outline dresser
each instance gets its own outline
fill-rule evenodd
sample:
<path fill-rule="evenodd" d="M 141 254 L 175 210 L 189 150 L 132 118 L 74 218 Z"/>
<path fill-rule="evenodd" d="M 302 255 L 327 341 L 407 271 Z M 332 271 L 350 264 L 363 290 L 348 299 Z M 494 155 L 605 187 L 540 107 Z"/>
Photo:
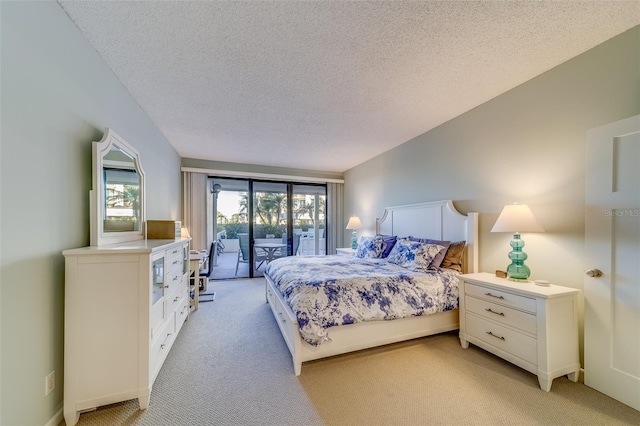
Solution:
<path fill-rule="evenodd" d="M 572 381 L 577 381 L 580 368 L 578 338 L 578 298 L 580 290 L 554 285 L 546 287 L 536 285 L 532 282 L 516 282 L 494 276 L 488 273 L 463 274 L 459 278 L 460 286 L 459 290 L 460 340 L 463 348 L 468 348 L 470 342 L 538 376 L 539 386 L 546 391 L 550 391 L 553 379 L 565 375 Z"/>
<path fill-rule="evenodd" d="M 141 409 L 148 407 L 152 386 L 175 339 L 189 313 L 189 239 L 169 240 L 140 240 L 94 247 L 65 250 L 65 313 L 64 414 L 66 424 L 71 426 L 77 423 L 81 412 L 100 406 L 137 398 Z"/>

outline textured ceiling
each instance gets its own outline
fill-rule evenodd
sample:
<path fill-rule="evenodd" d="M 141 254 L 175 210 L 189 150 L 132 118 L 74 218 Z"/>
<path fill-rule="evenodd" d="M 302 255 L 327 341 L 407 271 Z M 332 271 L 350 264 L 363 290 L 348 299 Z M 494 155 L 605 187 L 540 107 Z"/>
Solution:
<path fill-rule="evenodd" d="M 640 23 L 640 2 L 513 1 L 393 1 L 387 2 L 295 1 L 199 2 L 62 1 L 58 2 L 182 157 L 253 164 L 341 172 L 405 142 L 477 106 Z"/>

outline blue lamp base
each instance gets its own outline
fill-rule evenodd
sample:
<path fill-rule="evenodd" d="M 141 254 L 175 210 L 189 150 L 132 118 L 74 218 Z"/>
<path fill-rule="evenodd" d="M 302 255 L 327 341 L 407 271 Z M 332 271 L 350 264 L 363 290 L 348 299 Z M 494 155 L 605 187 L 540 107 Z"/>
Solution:
<path fill-rule="evenodd" d="M 527 254 L 522 251 L 522 248 L 525 244 L 521 238 L 519 233 L 514 233 L 513 239 L 510 243 L 512 250 L 508 256 L 512 262 L 507 268 L 507 279 L 514 281 L 526 282 L 530 276 L 531 273 L 529 267 L 524 264 L 524 261 L 528 258 Z"/>
<path fill-rule="evenodd" d="M 357 248 L 357 234 L 355 230 L 352 233 L 352 239 L 351 248 L 354 250 L 358 249 Z"/>

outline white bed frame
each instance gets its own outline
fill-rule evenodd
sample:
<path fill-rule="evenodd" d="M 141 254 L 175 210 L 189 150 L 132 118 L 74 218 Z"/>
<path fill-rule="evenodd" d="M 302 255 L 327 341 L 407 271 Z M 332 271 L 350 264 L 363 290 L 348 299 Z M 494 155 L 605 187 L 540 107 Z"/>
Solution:
<path fill-rule="evenodd" d="M 458 310 L 424 316 L 406 318 L 389 321 L 371 321 L 332 327 L 327 331 L 331 340 L 315 347 L 305 342 L 300 336 L 296 317 L 275 286 L 269 276 L 265 275 L 266 279 L 266 297 L 286 343 L 292 355 L 295 375 L 300 375 L 303 362 L 435 334 L 459 329 Z M 478 272 L 478 213 L 469 213 L 465 216 L 459 213 L 449 200 L 390 207 L 386 208 L 382 217 L 376 220 L 376 232 L 385 235 L 409 236 L 454 241 L 466 240 L 463 272 Z"/>

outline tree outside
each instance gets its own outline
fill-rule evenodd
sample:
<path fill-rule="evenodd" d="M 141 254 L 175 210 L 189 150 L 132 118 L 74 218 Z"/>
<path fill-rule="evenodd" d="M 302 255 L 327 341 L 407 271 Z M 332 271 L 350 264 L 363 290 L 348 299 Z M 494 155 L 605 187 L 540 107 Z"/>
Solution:
<path fill-rule="evenodd" d="M 254 211 L 256 223 L 254 227 L 254 238 L 265 238 L 269 233 L 280 239 L 286 231 L 286 223 L 287 199 L 286 194 L 276 193 L 256 192 L 254 196 Z M 218 211 L 217 216 L 217 227 L 219 231 L 225 230 L 227 238 L 237 238 L 237 233 L 248 233 L 248 193 L 239 193 L 238 204 L 238 213 L 234 213 L 229 217 Z M 294 200 L 294 227 L 299 228 L 305 232 L 315 227 L 314 216 L 316 207 L 313 199 L 309 200 Z M 325 197 L 321 197 L 318 204 L 320 220 L 320 228 L 324 228 L 324 217 L 326 209 L 326 202 Z"/>

